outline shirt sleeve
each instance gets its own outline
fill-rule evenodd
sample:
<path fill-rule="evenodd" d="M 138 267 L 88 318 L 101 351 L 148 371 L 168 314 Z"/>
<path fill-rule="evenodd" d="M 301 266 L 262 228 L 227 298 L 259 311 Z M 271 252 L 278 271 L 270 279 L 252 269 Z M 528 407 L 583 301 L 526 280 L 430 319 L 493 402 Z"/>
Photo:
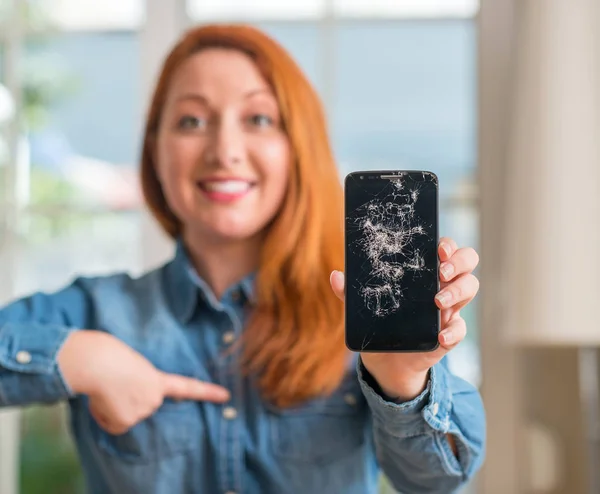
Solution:
<path fill-rule="evenodd" d="M 449 494 L 457 491 L 471 479 L 480 467 L 484 459 L 486 429 L 484 408 L 477 389 L 460 378 L 451 373 L 445 358 L 431 369 L 427 387 L 419 396 L 409 402 L 397 403 L 384 396 L 376 382 L 359 359 L 357 366 L 359 381 L 373 417 L 373 436 L 378 463 L 395 488 L 401 492 L 411 492 Z M 448 441 L 448 433 L 454 437 L 458 452 L 457 457 L 453 452 Z"/>
<path fill-rule="evenodd" d="M 55 293 L 37 293 L 14 302 L 0 309 L 0 407 L 27 405 L 37 403 L 53 403 L 73 396 L 58 367 L 57 356 L 68 336 L 74 331 L 90 327 L 91 319 L 91 304 L 83 279 L 77 279 L 69 286 Z"/>

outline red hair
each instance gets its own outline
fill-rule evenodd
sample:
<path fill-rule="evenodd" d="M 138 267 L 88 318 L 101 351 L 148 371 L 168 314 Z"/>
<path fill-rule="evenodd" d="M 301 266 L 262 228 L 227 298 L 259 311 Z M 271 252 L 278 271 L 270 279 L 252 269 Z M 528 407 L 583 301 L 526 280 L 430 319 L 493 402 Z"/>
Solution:
<path fill-rule="evenodd" d="M 270 227 L 263 247 L 256 282 L 257 302 L 244 334 L 242 358 L 245 370 L 259 376 L 259 386 L 264 397 L 281 406 L 290 406 L 333 391 L 339 384 L 346 368 L 347 351 L 344 344 L 343 305 L 333 293 L 329 284 L 330 271 L 343 267 L 343 201 L 341 184 L 329 142 L 323 108 L 315 91 L 295 62 L 279 44 L 254 27 L 237 25 L 210 25 L 191 29 L 181 38 L 166 59 L 153 96 L 146 124 L 142 155 L 141 172 L 142 188 L 147 205 L 166 232 L 175 238 L 181 235 L 182 226 L 167 203 L 158 180 L 153 157 L 153 147 L 169 85 L 175 71 L 183 61 L 203 49 L 217 47 L 239 50 L 251 57 L 273 90 L 278 102 L 284 128 L 291 145 L 294 161 L 286 196 L 280 210 Z"/>

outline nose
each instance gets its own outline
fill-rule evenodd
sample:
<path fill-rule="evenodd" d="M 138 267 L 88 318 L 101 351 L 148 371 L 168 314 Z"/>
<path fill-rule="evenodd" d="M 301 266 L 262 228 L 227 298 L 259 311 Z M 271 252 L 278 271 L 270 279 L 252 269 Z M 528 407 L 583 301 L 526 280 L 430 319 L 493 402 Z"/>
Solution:
<path fill-rule="evenodd" d="M 206 146 L 204 159 L 205 163 L 227 167 L 238 165 L 243 161 L 244 155 L 244 143 L 243 132 L 235 122 L 223 119 L 214 129 L 210 136 L 209 141 Z"/>

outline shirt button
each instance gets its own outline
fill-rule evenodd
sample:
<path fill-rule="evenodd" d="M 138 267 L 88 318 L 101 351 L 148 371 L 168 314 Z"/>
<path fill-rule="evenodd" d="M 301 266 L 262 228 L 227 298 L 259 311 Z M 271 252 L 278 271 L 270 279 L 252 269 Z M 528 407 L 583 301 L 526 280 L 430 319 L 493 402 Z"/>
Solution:
<path fill-rule="evenodd" d="M 432 406 L 431 411 L 433 415 L 437 415 L 437 414 L 439 410 L 439 405 L 436 401 Z"/>
<path fill-rule="evenodd" d="M 347 393 L 344 397 L 345 402 L 349 405 L 351 406 L 355 406 L 357 404 L 357 400 L 355 396 L 351 393 Z"/>
<path fill-rule="evenodd" d="M 228 420 L 232 420 L 236 418 L 237 416 L 237 410 L 233 407 L 225 407 L 223 410 L 223 417 Z"/>
<path fill-rule="evenodd" d="M 32 358 L 30 353 L 26 351 L 19 351 L 16 355 L 16 361 L 21 364 L 27 364 L 31 362 Z"/>
<path fill-rule="evenodd" d="M 222 337 L 224 343 L 229 345 L 230 344 L 235 340 L 235 335 L 233 331 L 228 331 L 223 335 L 223 339 Z"/>
<path fill-rule="evenodd" d="M 232 301 L 237 302 L 239 302 L 241 298 L 241 294 L 239 290 L 236 290 L 231 293 L 231 297 Z"/>

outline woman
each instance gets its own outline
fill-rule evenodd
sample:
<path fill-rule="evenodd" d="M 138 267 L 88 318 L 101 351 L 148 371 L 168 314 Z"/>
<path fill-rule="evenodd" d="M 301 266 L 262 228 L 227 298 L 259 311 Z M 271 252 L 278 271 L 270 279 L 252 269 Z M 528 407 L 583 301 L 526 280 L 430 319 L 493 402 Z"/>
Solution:
<path fill-rule="evenodd" d="M 403 493 L 451 493 L 473 475 L 482 462 L 485 431 L 483 408 L 477 391 L 448 371 L 443 356 L 464 338 L 466 327 L 458 312 L 477 294 L 478 281 L 471 273 L 479 262 L 473 249 L 459 249 L 450 238 L 440 242 L 442 291 L 436 297 L 443 321 L 439 350 L 425 354 L 363 354 L 356 358 L 345 349 L 343 322 L 343 265 L 342 194 L 319 100 L 298 67 L 278 44 L 253 28 L 241 26 L 209 26 L 191 30 L 177 44 L 166 61 L 154 95 L 145 130 L 141 173 L 145 199 L 160 224 L 178 242 L 174 260 L 136 280 L 124 275 L 78 279 L 57 294 L 36 294 L 0 310 L 0 404 L 9 406 L 69 400 L 73 431 L 90 493 L 250 493 L 375 493 L 380 467 Z"/>

